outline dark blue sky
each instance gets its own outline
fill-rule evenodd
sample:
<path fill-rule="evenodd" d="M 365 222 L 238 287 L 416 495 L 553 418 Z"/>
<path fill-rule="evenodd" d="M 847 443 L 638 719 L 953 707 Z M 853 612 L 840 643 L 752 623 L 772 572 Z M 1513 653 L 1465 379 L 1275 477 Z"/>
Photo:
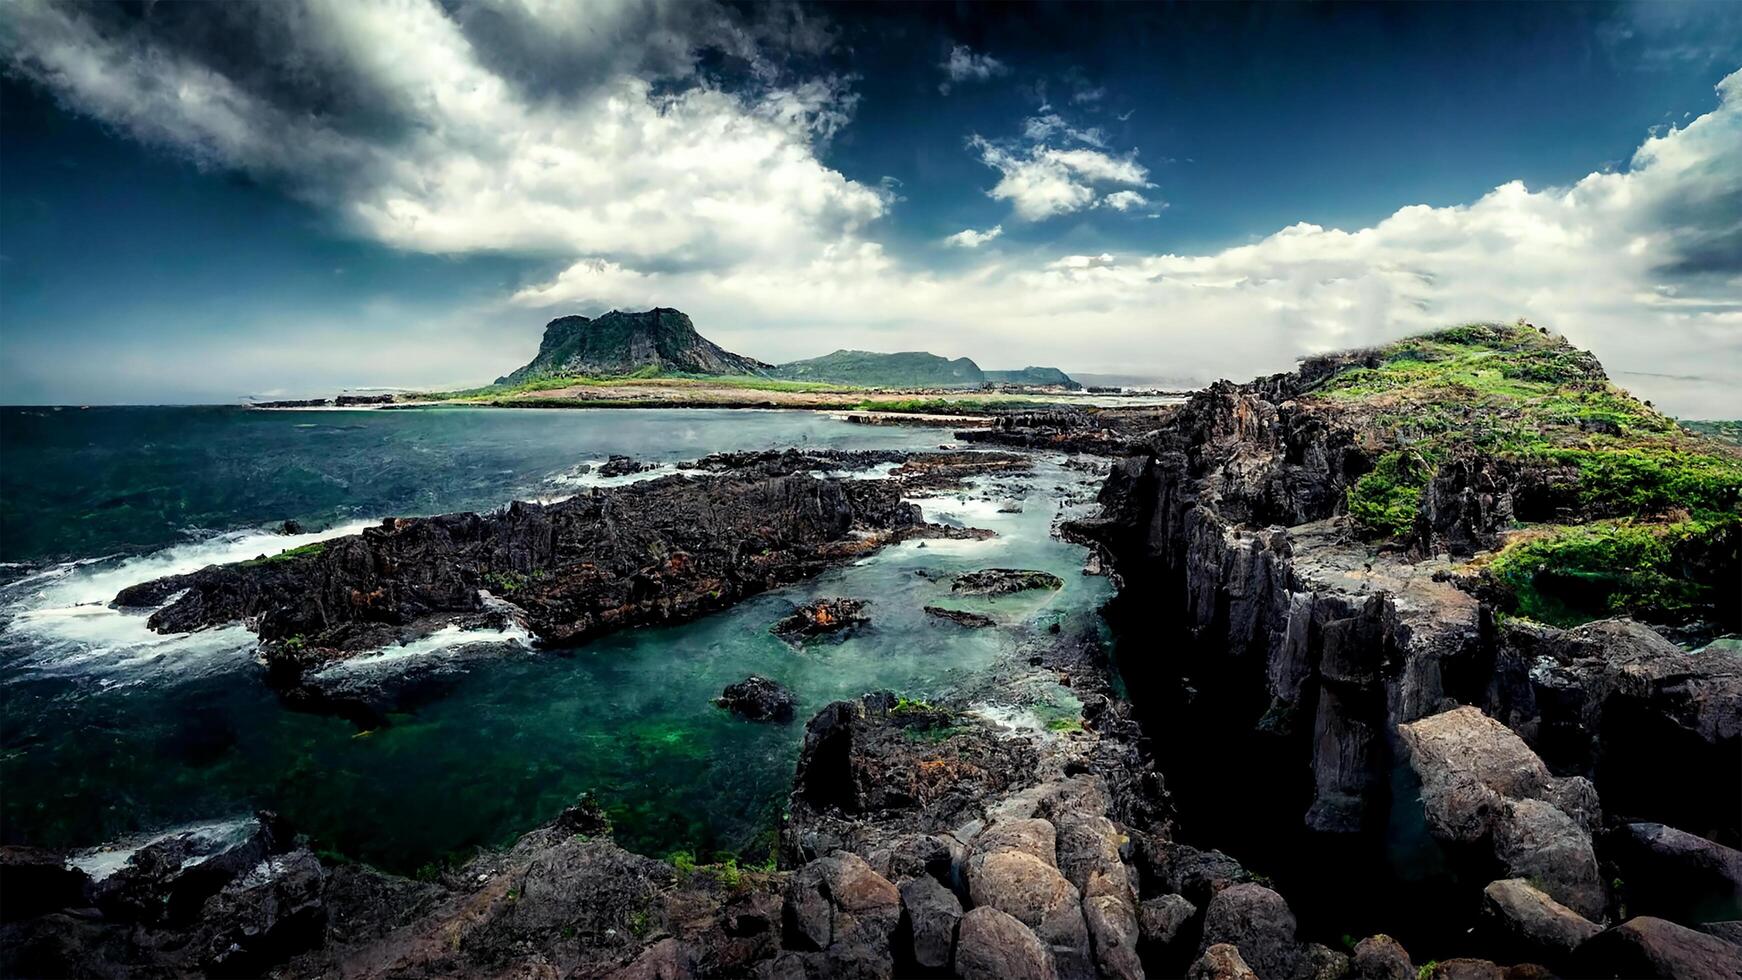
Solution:
<path fill-rule="evenodd" d="M 1681 5 L 877 4 L 797 8 L 820 42 L 757 7 L 723 9 L 720 22 L 742 26 L 763 55 L 712 48 L 691 10 L 659 20 L 689 46 L 682 71 L 650 67 L 659 54 L 598 68 L 679 91 L 699 86 L 741 98 L 751 119 L 774 111 L 767 92 L 826 77 L 840 122 L 804 130 L 805 181 L 824 176 L 886 197 L 868 220 L 812 210 L 802 187 L 783 203 L 779 181 L 746 193 L 779 214 L 804 213 L 756 267 L 802 269 L 825 249 L 871 244 L 906 276 L 1036 275 L 1062 255 L 1212 256 L 1302 222 L 1355 232 L 1409 205 L 1465 206 L 1510 180 L 1536 191 L 1627 165 L 1654 127 L 1684 126 L 1719 104 L 1713 88 L 1742 65 L 1742 4 Z M 288 28 L 229 11 L 220 25 L 201 24 L 198 9 L 146 16 L 122 9 L 80 17 L 11 7 L 0 15 L 10 70 L 0 88 L 0 394 L 8 402 L 226 400 L 257 392 L 488 380 L 526 355 L 549 315 L 673 293 L 682 300 L 744 273 L 728 227 L 706 241 L 617 248 L 576 228 L 601 217 L 597 200 L 550 213 L 521 186 L 510 190 L 534 217 L 497 236 L 383 230 L 368 206 L 428 192 L 434 211 L 477 194 L 431 190 L 444 146 L 465 145 L 451 116 L 429 117 L 416 87 L 373 67 L 323 61 L 355 23 L 323 25 L 303 61 L 262 77 L 245 76 L 236 38 L 277 51 Z M 175 102 L 145 97 L 177 81 L 136 76 L 108 79 L 145 95 L 134 101 L 94 87 L 42 53 L 43 39 L 78 30 L 91 64 L 116 76 L 114 55 L 146 51 L 227 76 L 252 99 L 239 114 L 260 132 L 234 146 L 210 119 L 179 121 Z M 689 309 L 703 330 L 765 359 L 815 355 L 840 346 L 891 347 L 939 331 L 904 327 L 913 317 L 807 326 L 734 286 L 718 308 Z M 441 9 L 529 115 L 583 111 L 597 95 L 562 72 L 600 56 L 582 40 L 572 52 L 492 47 L 466 3 Z M 1073 170 L 1092 202 L 1025 219 L 1020 196 L 988 196 L 1002 179 L 988 145 L 1020 163 L 1041 159 L 1047 147 L 1141 167 L 1145 179 L 1103 182 Z M 1027 336 L 1012 352 L 1090 371 L 1128 362 L 1112 345 L 1104 355 Z M 416 171 L 350 179 L 347 164 L 293 159 L 315 138 L 271 127 L 313 121 L 359 167 Z M 546 287 L 579 259 L 635 271 L 630 278 L 511 300 L 516 291 Z M 981 328 L 925 345 L 996 364 Z M 983 73 L 952 80 L 946 65 L 957 48 L 982 61 Z M 950 248 L 947 235 L 1000 228 L 988 247 Z M 1052 137 L 1024 138 L 1025 124 L 1056 114 Z M 1109 194 L 1133 190 L 1148 203 L 1116 211 Z M 634 172 L 632 153 L 596 166 Z M 317 100 L 297 76 L 322 75 Z M 396 355 L 414 343 L 439 347 L 415 357 Z M 706 198 L 707 154 L 695 164 Z M 635 12 L 622 29 L 644 35 Z M 1140 367 L 1167 374 L 1163 357 Z"/>

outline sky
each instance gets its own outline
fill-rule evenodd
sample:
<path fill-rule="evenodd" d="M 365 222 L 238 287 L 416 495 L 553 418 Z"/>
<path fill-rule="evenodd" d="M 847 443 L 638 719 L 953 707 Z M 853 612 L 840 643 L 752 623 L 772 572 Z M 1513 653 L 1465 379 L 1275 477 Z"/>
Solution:
<path fill-rule="evenodd" d="M 1742 416 L 1742 4 L 852 4 L 478 0 L 311 0 L 307 2 L 74 4 L 0 3 L 0 403 L 177 403 L 486 382 L 529 359 L 549 318 L 658 305 L 683 309 L 710 340 L 770 362 L 842 349 L 927 350 L 1000 369 L 1035 364 L 1181 384 L 1286 371 L 1298 357 L 1467 321 L 1529 319 L 1595 351 L 1618 382 L 1683 418 Z"/>

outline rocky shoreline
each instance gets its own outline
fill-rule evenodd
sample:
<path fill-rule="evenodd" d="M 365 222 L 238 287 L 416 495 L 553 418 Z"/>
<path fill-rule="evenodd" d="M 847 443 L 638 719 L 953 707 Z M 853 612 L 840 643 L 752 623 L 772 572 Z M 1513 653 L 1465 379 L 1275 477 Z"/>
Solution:
<path fill-rule="evenodd" d="M 881 691 L 830 704 L 809 718 L 775 859 L 766 867 L 657 861 L 616 847 L 602 813 L 586 799 L 511 846 L 417 882 L 318 857 L 269 814 L 231 838 L 154 840 L 100 881 L 45 852 L 6 848 L 1 970 L 8 975 L 669 977 L 1264 978 L 1742 977 L 1742 661 L 1721 647 L 1692 652 L 1666 639 L 1735 629 L 1699 601 L 1575 626 L 1530 623 L 1493 562 L 1516 542 L 1510 528 L 1553 500 L 1562 524 L 1616 516 L 1567 474 L 1466 445 L 1431 459 L 1407 520 L 1376 536 L 1359 505 L 1396 447 L 1371 402 L 1329 398 L 1325 384 L 1386 365 L 1389 352 L 1361 352 L 1246 385 L 1217 384 L 1178 408 L 1110 418 L 1064 413 L 1011 417 L 961 440 L 1116 457 L 1094 516 L 1065 523 L 1060 532 L 1093 548 L 1086 569 L 1116 575 L 1110 644 L 1094 617 L 1010 626 L 955 610 L 926 611 L 969 627 L 1017 630 L 1016 649 L 933 704 Z M 922 523 L 903 491 L 944 491 L 973 475 L 1025 473 L 1024 453 L 847 454 L 794 451 L 711 456 L 687 465 L 710 476 L 658 478 L 549 505 L 403 522 L 302 557 L 212 569 L 142 587 L 126 601 L 158 606 L 153 628 L 189 628 L 241 618 L 259 630 L 267 656 L 309 670 L 378 637 L 479 616 L 498 590 L 534 637 L 566 643 L 598 629 L 696 615 L 911 534 L 970 535 L 970 530 Z M 1521 331 L 1479 334 L 1577 374 L 1578 393 L 1609 395 L 1594 360 Z M 774 725 L 790 717 L 790 697 L 755 675 L 722 691 L 722 706 Z M 1056 576 L 990 567 L 957 578 L 964 595 L 1058 588 Z M 859 609 L 843 597 L 797 610 L 787 630 L 800 641 L 853 623 Z M 1730 574 L 1719 498 L 1717 548 L 1700 552 L 1685 597 Z M 1514 408 L 1485 400 L 1463 422 L 1484 431 Z M 815 475 L 877 466 L 888 476 L 841 481 Z M 381 588 L 384 615 L 349 598 Z M 490 576 L 527 575 L 516 589 L 492 590 Z"/>

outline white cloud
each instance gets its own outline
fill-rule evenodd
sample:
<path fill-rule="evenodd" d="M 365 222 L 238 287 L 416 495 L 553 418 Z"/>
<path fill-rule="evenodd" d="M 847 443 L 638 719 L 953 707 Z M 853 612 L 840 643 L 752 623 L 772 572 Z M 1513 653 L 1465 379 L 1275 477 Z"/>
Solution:
<path fill-rule="evenodd" d="M 558 257 L 565 270 L 502 298 L 502 308 L 457 311 L 436 326 L 416 326 L 420 313 L 379 313 L 357 330 L 335 323 L 318 331 L 323 363 L 387 363 L 414 338 L 417 377 L 488 380 L 532 352 L 541 318 L 585 306 L 678 306 L 713 340 L 768 361 L 815 355 L 838 346 L 970 354 L 992 367 L 1030 363 L 1204 380 L 1284 370 L 1294 357 L 1465 320 L 1529 317 L 1595 350 L 1620 380 L 1672 411 L 1695 416 L 1742 417 L 1742 71 L 1723 80 L 1718 108 L 1645 139 L 1626 167 L 1555 188 L 1507 183 L 1463 206 L 1406 206 L 1373 226 L 1348 230 L 1298 223 L 1241 246 L 1199 254 L 1095 253 L 1092 241 L 1061 254 L 982 249 L 966 267 L 946 273 L 903 263 L 869 237 L 896 190 L 852 180 L 820 161 L 816 148 L 849 120 L 853 95 L 839 78 L 793 79 L 760 51 L 767 31 L 724 19 L 718 42 L 754 66 L 755 86 L 727 92 L 697 72 L 693 6 L 491 3 L 452 13 L 423 0 L 363 4 L 315 0 L 304 6 L 262 4 L 246 8 L 267 22 L 252 60 L 282 58 L 267 78 L 218 67 L 159 32 L 96 25 L 94 7 L 11 2 L 0 19 L 0 47 L 11 67 L 47 85 L 69 105 L 139 139 L 280 184 L 344 217 L 359 233 L 392 247 L 438 253 L 502 250 Z M 1061 126 L 1027 142 L 970 142 L 999 181 L 987 192 L 1029 221 L 1092 207 L 1155 209 L 1149 171 L 1135 157 L 1072 135 Z M 123 358 L 86 357 L 93 383 L 139 392 L 195 361 L 235 366 L 239 388 L 266 341 L 241 331 L 225 338 L 214 360 L 143 341 Z M 817 25 L 788 21 L 778 28 L 791 44 L 819 45 Z M 31 365 L 65 365 L 67 350 L 35 338 Z M 342 92 L 281 93 L 312 78 L 345 80 Z M 523 353 L 478 324 L 514 323 Z M 524 63 L 587 70 L 571 79 L 550 68 L 529 82 Z M 271 343 L 307 345 L 291 325 Z M 167 4 L 152 16 L 191 16 Z"/>
<path fill-rule="evenodd" d="M 1107 195 L 1100 200 L 1099 204 L 1121 212 L 1125 212 L 1137 207 L 1147 206 L 1151 201 L 1139 192 L 1126 190 L 1115 192 Z"/>
<path fill-rule="evenodd" d="M 1042 144 L 1020 149 L 974 137 L 969 144 L 979 151 L 983 163 L 1001 173 L 999 182 L 987 192 L 991 198 L 1009 201 L 1018 217 L 1032 222 L 1077 211 L 1093 204 L 1097 198 L 1097 185 L 1114 184 L 1149 188 L 1148 171 L 1133 156 L 1117 157 L 1100 150 L 1083 148 L 1061 149 Z"/>
<path fill-rule="evenodd" d="M 997 238 L 1002 234 L 1003 230 L 1001 224 L 984 231 L 979 231 L 972 229 L 967 229 L 948 236 L 943 240 L 945 244 L 968 249 L 974 249 L 985 243 Z"/>
<path fill-rule="evenodd" d="M 1406 206 L 1373 226 L 1350 231 L 1298 223 L 1249 244 L 1203 254 L 994 256 L 955 275 L 903 267 L 873 243 L 846 236 L 809 262 L 782 269 L 747 265 L 726 272 L 666 277 L 658 289 L 663 301 L 687 309 L 710 336 L 768 360 L 810 356 L 831 345 L 967 353 L 986 363 L 1054 363 L 1066 368 L 1205 381 L 1282 370 L 1303 354 L 1373 343 L 1455 322 L 1525 316 L 1595 350 L 1621 383 L 1670 411 L 1693 417 L 1742 417 L 1742 250 L 1731 249 L 1742 215 L 1742 71 L 1724 80 L 1719 108 L 1643 142 L 1625 171 L 1594 173 L 1568 187 L 1531 188 L 1508 182 L 1466 206 Z M 1033 160 L 1014 157 L 1000 160 L 1016 175 Z M 536 301 L 560 301 L 560 278 Z"/>
<path fill-rule="evenodd" d="M 949 54 L 939 66 L 945 74 L 946 80 L 939 85 L 939 92 L 947 95 L 951 90 L 952 85 L 970 81 L 984 81 L 1008 73 L 1009 69 L 1004 63 L 988 54 L 976 53 L 966 46 L 958 44 L 953 46 Z"/>
<path fill-rule="evenodd" d="M 887 193 L 848 179 L 819 160 L 814 149 L 848 121 L 855 99 L 839 78 L 782 81 L 774 66 L 752 60 L 763 85 L 745 93 L 730 93 L 692 74 L 695 45 L 669 32 L 639 38 L 640 54 L 613 57 L 660 64 L 659 73 L 620 73 L 592 80 L 571 92 L 536 93 L 491 67 L 460 21 L 429 0 L 317 1 L 292 14 L 274 4 L 259 5 L 258 42 L 281 75 L 302 71 L 350 81 L 346 102 L 383 107 L 371 126 L 314 108 L 232 71 L 229 75 L 149 30 L 100 25 L 84 7 L 32 2 L 9 4 L 0 42 L 12 67 L 50 87 L 68 104 L 151 143 L 167 146 L 202 162 L 285 183 L 297 193 L 340 214 L 356 231 L 397 248 L 438 253 L 503 250 L 705 265 L 808 252 L 885 214 Z M 529 23 L 528 34 L 571 38 L 581 52 L 628 43 L 619 26 L 642 15 L 638 6 L 588 5 L 586 19 L 565 5 L 501 3 L 492 7 Z M 685 79 L 675 91 L 660 78 Z M 743 51 L 752 41 L 726 37 Z"/>

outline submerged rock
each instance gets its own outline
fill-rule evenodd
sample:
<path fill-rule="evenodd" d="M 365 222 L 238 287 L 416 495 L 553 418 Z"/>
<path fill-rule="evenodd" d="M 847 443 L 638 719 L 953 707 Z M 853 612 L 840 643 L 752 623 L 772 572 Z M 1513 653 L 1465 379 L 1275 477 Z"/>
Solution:
<path fill-rule="evenodd" d="M 964 627 L 976 629 L 990 627 L 997 625 L 997 621 L 991 617 L 983 614 L 928 605 L 923 607 L 923 611 L 929 616 L 951 622 Z"/>
<path fill-rule="evenodd" d="M 837 636 L 870 622 L 870 617 L 863 612 L 866 603 L 862 600 L 847 598 L 825 598 L 800 606 L 790 615 L 780 620 L 770 627 L 770 632 L 790 643 L 800 643 L 806 639 L 824 636 Z"/>
<path fill-rule="evenodd" d="M 751 675 L 744 680 L 725 687 L 715 704 L 749 720 L 761 721 L 789 722 L 794 718 L 795 698 L 789 690 L 777 682 L 758 675 Z"/>
<path fill-rule="evenodd" d="M 1034 570 L 995 568 L 966 573 L 957 577 L 952 584 L 952 591 L 967 595 L 995 596 L 1036 589 L 1057 590 L 1063 587 L 1063 581 L 1057 576 L 1047 572 Z"/>

